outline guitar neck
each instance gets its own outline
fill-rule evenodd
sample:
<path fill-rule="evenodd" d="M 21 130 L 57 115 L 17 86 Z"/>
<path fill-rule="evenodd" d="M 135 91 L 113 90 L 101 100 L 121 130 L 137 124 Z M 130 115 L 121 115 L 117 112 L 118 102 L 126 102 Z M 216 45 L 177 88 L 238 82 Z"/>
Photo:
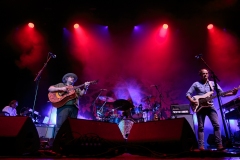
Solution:
<path fill-rule="evenodd" d="M 76 89 L 81 87 L 85 85 L 85 83 L 77 86 L 73 86 L 73 89 Z M 98 80 L 93 80 L 95 81 L 90 81 L 90 84 L 94 84 L 98 82 Z"/>
<path fill-rule="evenodd" d="M 232 91 L 231 90 L 229 91 L 223 92 L 218 95 L 223 96 L 228 93 Z M 209 97 L 209 100 L 211 100 L 217 97 L 217 95 L 216 95 Z"/>
<path fill-rule="evenodd" d="M 82 85 L 74 86 L 73 89 L 81 88 L 80 87 L 84 86 L 84 84 L 80 84 Z"/>
<path fill-rule="evenodd" d="M 232 92 L 234 90 L 228 90 L 230 91 L 226 91 L 219 94 L 221 96 L 223 96 L 227 94 L 228 93 Z M 208 100 L 208 101 L 213 99 L 217 97 L 217 95 L 215 95 L 207 98 Z M 236 88 L 239 90 L 240 87 Z"/>

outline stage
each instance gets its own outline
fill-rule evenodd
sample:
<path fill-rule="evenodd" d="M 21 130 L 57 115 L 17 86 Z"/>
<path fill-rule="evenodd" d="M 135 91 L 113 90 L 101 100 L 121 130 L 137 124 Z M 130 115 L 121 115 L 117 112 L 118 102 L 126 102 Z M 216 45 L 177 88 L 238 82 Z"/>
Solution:
<path fill-rule="evenodd" d="M 41 126 L 36 126 L 32 121 L 30 117 L 0 117 L 0 142 L 0 158 L 3 159 L 59 159 L 63 158 L 66 159 L 162 159 L 198 159 L 202 158 L 215 159 L 235 158 L 240 156 L 240 147 L 236 146 L 227 148 L 223 151 L 217 151 L 214 146 L 203 151 L 198 150 L 198 147 L 196 137 L 189 122 L 184 118 L 179 118 L 160 121 L 145 122 L 139 123 L 131 123 L 132 121 L 126 118 L 121 127 L 118 124 L 98 121 L 75 119 L 70 118 L 66 120 L 60 129 L 55 138 L 45 138 L 40 134 L 42 130 L 36 130 Z M 14 123 L 15 127 L 11 128 L 8 126 L 13 126 Z M 48 129 L 48 131 L 52 131 L 52 128 Z M 52 136 L 52 134 L 47 135 Z"/>
<path fill-rule="evenodd" d="M 227 149 L 227 151 L 225 152 L 220 152 L 208 150 L 206 151 L 194 151 L 178 154 L 162 154 L 158 156 L 145 156 L 135 155 L 128 153 L 124 153 L 120 155 L 113 156 L 99 157 L 92 156 L 88 157 L 76 156 L 66 156 L 52 153 L 51 151 L 47 150 L 39 150 L 35 155 L 17 156 L 1 156 L 0 158 L 3 159 L 20 160 L 24 159 L 45 160 L 63 159 L 67 160 L 86 159 L 123 159 L 130 160 L 139 159 L 143 160 L 148 159 L 173 159 L 186 160 L 207 159 L 230 160 L 239 159 L 240 154 L 239 149 Z"/>

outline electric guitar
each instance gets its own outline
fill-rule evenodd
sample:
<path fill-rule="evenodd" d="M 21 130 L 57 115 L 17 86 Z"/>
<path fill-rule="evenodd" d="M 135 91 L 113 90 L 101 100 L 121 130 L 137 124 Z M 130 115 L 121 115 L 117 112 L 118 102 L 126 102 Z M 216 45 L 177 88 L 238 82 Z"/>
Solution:
<path fill-rule="evenodd" d="M 217 95 L 213 95 L 213 93 L 215 92 L 211 91 L 203 95 L 198 95 L 191 97 L 198 102 L 196 103 L 198 104 L 194 105 L 190 104 L 191 107 L 193 112 L 199 112 L 202 108 L 207 107 L 211 107 L 213 103 L 210 101 L 218 96 Z M 232 92 L 232 90 L 231 90 L 224 92 L 220 93 L 220 96 L 223 96 L 227 94 L 228 93 Z M 237 89 L 238 90 L 240 89 L 240 85 Z"/>
<path fill-rule="evenodd" d="M 79 88 L 85 85 L 86 84 L 80 84 L 82 85 L 74 86 L 66 86 L 67 90 L 68 91 L 63 91 L 49 92 L 48 95 L 49 100 L 52 104 L 54 107 L 58 108 L 62 106 L 67 102 L 70 100 L 71 100 L 77 97 L 77 95 L 75 89 Z M 99 81 L 97 80 L 93 81 L 90 81 L 90 84 L 95 84 Z"/>

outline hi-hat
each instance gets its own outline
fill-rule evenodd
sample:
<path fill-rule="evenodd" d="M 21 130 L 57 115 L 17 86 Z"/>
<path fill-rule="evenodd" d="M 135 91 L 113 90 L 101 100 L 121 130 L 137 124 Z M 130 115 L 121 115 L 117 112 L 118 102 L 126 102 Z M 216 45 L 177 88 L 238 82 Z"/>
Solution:
<path fill-rule="evenodd" d="M 114 102 L 116 100 L 114 98 L 106 96 L 99 96 L 99 99 L 106 102 Z"/>
<path fill-rule="evenodd" d="M 118 110 L 125 111 L 129 109 L 134 107 L 133 104 L 132 104 L 127 100 L 123 99 L 120 99 L 116 100 L 113 104 L 114 108 Z"/>

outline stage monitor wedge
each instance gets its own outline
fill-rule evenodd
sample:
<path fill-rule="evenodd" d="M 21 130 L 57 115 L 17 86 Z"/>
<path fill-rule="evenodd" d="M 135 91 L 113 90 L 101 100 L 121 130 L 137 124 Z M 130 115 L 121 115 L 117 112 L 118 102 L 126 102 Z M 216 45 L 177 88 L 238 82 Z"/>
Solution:
<path fill-rule="evenodd" d="M 57 134 L 53 143 L 53 151 L 66 155 L 76 155 L 82 157 L 92 157 L 96 156 L 98 157 L 115 156 L 124 153 L 124 145 L 126 142 L 121 133 L 117 124 L 105 122 L 88 120 L 68 118 L 63 124 L 59 130 Z"/>
<path fill-rule="evenodd" d="M 20 155 L 35 154 L 38 150 L 40 147 L 40 142 L 37 130 L 31 118 L 29 117 L 17 117 L 3 116 L 5 117 L 0 117 L 0 155 L 3 156 L 15 156 Z"/>
<path fill-rule="evenodd" d="M 155 121 L 139 123 L 135 123 L 132 128 L 127 140 L 128 148 L 129 153 L 148 156 L 154 153 L 177 153 L 189 151 L 198 147 L 196 137 L 191 127 L 185 118 L 178 118 L 176 119 L 172 119 L 159 121 Z"/>

